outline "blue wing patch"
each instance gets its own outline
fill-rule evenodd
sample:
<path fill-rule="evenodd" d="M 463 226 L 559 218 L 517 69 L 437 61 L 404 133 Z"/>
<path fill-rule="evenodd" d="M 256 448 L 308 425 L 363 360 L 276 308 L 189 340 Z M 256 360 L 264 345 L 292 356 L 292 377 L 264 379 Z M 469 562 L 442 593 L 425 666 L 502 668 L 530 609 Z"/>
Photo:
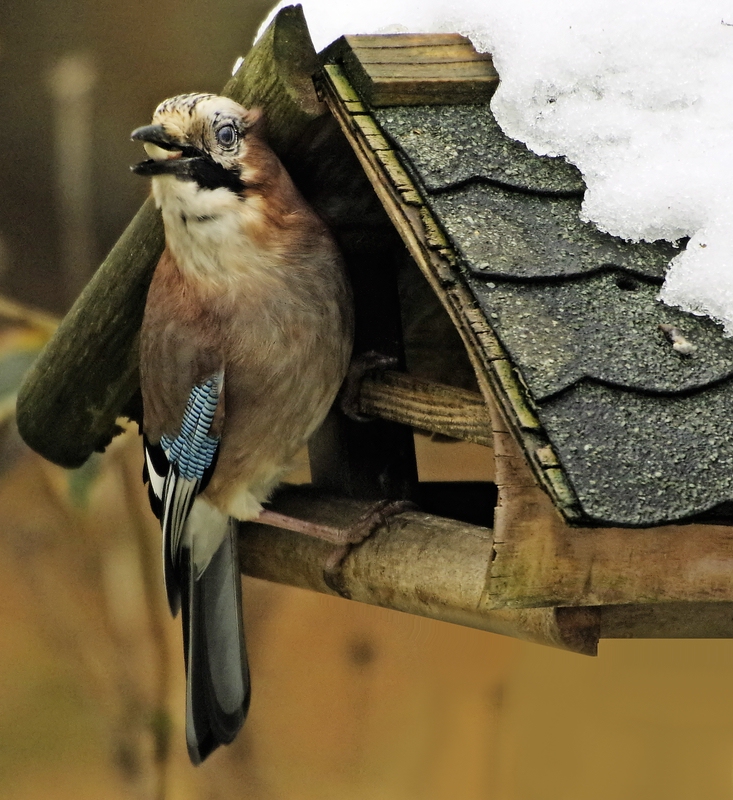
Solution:
<path fill-rule="evenodd" d="M 153 445 L 145 438 L 145 464 L 144 477 L 148 478 L 151 507 L 161 521 L 163 536 L 163 555 L 166 589 L 171 610 L 175 615 L 180 605 L 180 587 L 178 578 L 180 562 L 180 547 L 185 524 L 196 496 L 208 483 L 215 467 L 220 438 L 209 434 L 223 388 L 224 375 L 222 371 L 192 389 L 181 421 L 180 432 L 174 437 L 163 435 L 157 445 Z"/>
<path fill-rule="evenodd" d="M 221 373 L 192 390 L 184 414 L 179 435 L 174 438 L 163 435 L 160 442 L 170 464 L 174 465 L 180 477 L 190 480 L 202 480 L 213 461 L 219 445 L 219 438 L 208 435 L 219 400 L 223 374 Z"/>

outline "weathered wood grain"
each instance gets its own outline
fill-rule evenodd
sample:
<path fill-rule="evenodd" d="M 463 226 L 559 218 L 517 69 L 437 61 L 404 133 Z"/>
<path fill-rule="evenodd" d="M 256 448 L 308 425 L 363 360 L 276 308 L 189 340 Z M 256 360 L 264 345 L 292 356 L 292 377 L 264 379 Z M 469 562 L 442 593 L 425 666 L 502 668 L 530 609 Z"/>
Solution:
<path fill-rule="evenodd" d="M 397 50 L 405 48 L 426 48 L 430 46 L 471 46 L 470 41 L 463 35 L 456 33 L 394 33 L 392 34 L 365 34 L 347 35 L 343 38 L 353 48 L 365 49 L 372 48 L 380 50 L 386 48 Z"/>
<path fill-rule="evenodd" d="M 700 603 L 694 602 L 639 604 L 603 606 L 598 609 L 600 637 L 611 639 L 640 638 L 694 638 L 733 638 L 733 602 Z"/>
<path fill-rule="evenodd" d="M 469 39 L 457 34 L 396 34 L 385 36 L 344 36 L 326 50 L 327 59 L 342 63 L 362 100 L 373 107 L 383 107 L 399 105 L 448 104 L 488 102 L 498 86 L 499 78 L 490 55 L 476 51 Z"/>
<path fill-rule="evenodd" d="M 368 68 L 368 74 L 375 84 L 383 93 L 388 87 L 388 82 L 412 81 L 418 90 L 420 81 L 442 81 L 451 82 L 458 79 L 463 80 L 485 78 L 484 62 L 476 60 L 466 60 L 454 61 L 443 63 L 396 63 L 374 62 L 368 63 L 362 62 L 363 67 Z M 401 84 L 400 88 L 404 88 L 405 84 Z"/>
<path fill-rule="evenodd" d="M 443 65 L 447 64 L 492 61 L 491 56 L 486 53 L 478 53 L 467 40 L 456 44 L 438 44 L 396 47 L 387 45 L 364 47 L 360 45 L 359 37 L 345 37 L 352 43 L 352 48 L 362 64 L 376 65 L 383 64 L 396 66 L 400 64 L 427 66 L 431 64 Z"/>
<path fill-rule="evenodd" d="M 493 607 L 598 606 L 634 604 L 703 603 L 733 602 L 733 528 L 717 525 L 674 525 L 643 529 L 585 528 L 567 525 L 530 470 L 524 455 L 495 405 L 491 413 L 494 419 L 496 480 L 499 492 L 494 525 L 495 558 L 492 563 L 489 590 Z"/>
<path fill-rule="evenodd" d="M 452 79 L 450 77 L 425 75 L 418 77 L 370 77 L 368 87 L 363 95 L 366 102 L 375 107 L 423 105 L 475 104 L 488 102 L 496 90 L 498 81 L 490 76 L 471 74 L 457 76 Z"/>
<path fill-rule="evenodd" d="M 376 416 L 423 430 L 492 447 L 493 439 L 489 412 L 483 399 L 478 393 L 455 388 L 393 371 L 388 371 L 369 375 L 364 379 L 359 396 L 360 413 Z"/>
<path fill-rule="evenodd" d="M 18 398 L 17 413 L 19 430 L 27 443 L 44 457 L 64 467 L 80 466 L 94 451 L 102 450 L 119 430 L 115 419 L 125 412 L 136 417 L 133 400 L 138 388 L 138 362 L 137 341 L 148 285 L 164 244 L 162 221 L 150 200 L 144 204 L 72 308 L 26 378 Z M 311 76 L 317 60 L 300 6 L 284 8 L 250 52 L 243 66 L 226 86 L 223 92 L 248 106 L 261 106 L 265 111 L 271 145 L 286 160 L 288 149 L 303 133 L 307 126 L 324 111 L 313 90 Z"/>
<path fill-rule="evenodd" d="M 594 610 L 563 613 L 562 625 L 558 625 L 555 609 L 490 609 L 486 589 L 486 578 L 492 555 L 492 530 L 410 510 L 392 517 L 378 528 L 370 538 L 352 550 L 344 563 L 341 584 L 345 592 L 354 600 L 502 634 L 591 655 L 596 653 L 598 619 Z M 327 543 L 294 533 L 254 523 L 241 525 L 240 546 L 242 569 L 247 575 L 329 594 L 337 594 L 323 580 L 323 566 L 332 548 Z M 371 504 L 333 496 L 305 487 L 291 487 L 276 496 L 274 509 L 297 517 L 340 527 L 351 525 L 369 508 Z"/>

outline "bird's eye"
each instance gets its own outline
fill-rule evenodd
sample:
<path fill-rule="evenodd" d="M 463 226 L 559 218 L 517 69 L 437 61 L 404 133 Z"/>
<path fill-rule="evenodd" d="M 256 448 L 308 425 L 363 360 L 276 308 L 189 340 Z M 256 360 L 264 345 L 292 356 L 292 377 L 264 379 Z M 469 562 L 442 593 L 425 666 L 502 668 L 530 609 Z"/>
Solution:
<path fill-rule="evenodd" d="M 235 128 L 231 125 L 225 125 L 217 130 L 216 134 L 217 142 L 223 147 L 228 148 L 234 145 L 237 139 L 237 134 Z"/>

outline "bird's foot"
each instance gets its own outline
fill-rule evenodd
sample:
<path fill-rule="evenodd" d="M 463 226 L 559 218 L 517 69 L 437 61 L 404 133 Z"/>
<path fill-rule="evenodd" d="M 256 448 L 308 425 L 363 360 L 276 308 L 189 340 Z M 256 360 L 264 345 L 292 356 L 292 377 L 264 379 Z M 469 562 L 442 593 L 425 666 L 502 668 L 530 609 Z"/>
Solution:
<path fill-rule="evenodd" d="M 389 526 L 389 518 L 405 511 L 415 508 L 414 504 L 406 500 L 394 501 L 385 500 L 378 502 L 369 508 L 353 525 L 343 530 L 348 537 L 348 541 L 336 547 L 329 556 L 324 565 L 323 576 L 326 584 L 340 595 L 348 599 L 350 594 L 343 584 L 342 575 L 342 568 L 344 561 L 354 545 L 361 543 L 383 525 Z"/>
<path fill-rule="evenodd" d="M 399 365 L 396 358 L 383 355 L 374 351 L 370 351 L 354 358 L 350 365 L 339 396 L 339 405 L 343 413 L 351 419 L 360 422 L 372 421 L 372 417 L 361 413 L 359 409 L 359 396 L 363 380 L 369 372 L 393 369 Z"/>
<path fill-rule="evenodd" d="M 263 524 L 296 532 L 329 542 L 340 547 L 349 546 L 359 542 L 365 537 L 356 530 L 359 523 L 344 529 L 333 526 L 302 520 L 267 509 L 263 509 L 256 521 Z"/>
<path fill-rule="evenodd" d="M 325 583 L 332 589 L 345 598 L 349 598 L 349 593 L 343 585 L 341 569 L 344 561 L 354 545 L 360 544 L 380 527 L 388 523 L 390 517 L 416 507 L 409 501 L 397 501 L 383 500 L 374 504 L 353 524 L 345 528 L 340 528 L 295 518 L 264 508 L 256 522 L 290 530 L 326 541 L 336 546 L 325 562 L 323 574 Z"/>

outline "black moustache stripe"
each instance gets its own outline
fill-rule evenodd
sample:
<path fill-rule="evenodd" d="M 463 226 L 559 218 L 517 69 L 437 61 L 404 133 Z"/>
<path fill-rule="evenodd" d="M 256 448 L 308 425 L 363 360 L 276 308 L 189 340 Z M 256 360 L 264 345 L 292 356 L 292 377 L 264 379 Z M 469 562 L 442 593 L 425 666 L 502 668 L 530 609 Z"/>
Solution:
<path fill-rule="evenodd" d="M 244 191 L 245 185 L 240 177 L 239 172 L 236 168 L 228 169 L 213 160 L 205 158 L 190 159 L 191 166 L 190 170 L 191 177 L 201 188 L 208 189 L 225 188 L 238 194 Z"/>
<path fill-rule="evenodd" d="M 150 159 L 142 162 L 132 167 L 132 171 L 141 176 L 172 175 L 181 180 L 195 181 L 201 188 L 212 190 L 219 188 L 225 188 L 237 194 L 242 193 L 246 186 L 241 179 L 237 169 L 228 169 L 211 159 L 204 156 L 161 160 Z"/>

